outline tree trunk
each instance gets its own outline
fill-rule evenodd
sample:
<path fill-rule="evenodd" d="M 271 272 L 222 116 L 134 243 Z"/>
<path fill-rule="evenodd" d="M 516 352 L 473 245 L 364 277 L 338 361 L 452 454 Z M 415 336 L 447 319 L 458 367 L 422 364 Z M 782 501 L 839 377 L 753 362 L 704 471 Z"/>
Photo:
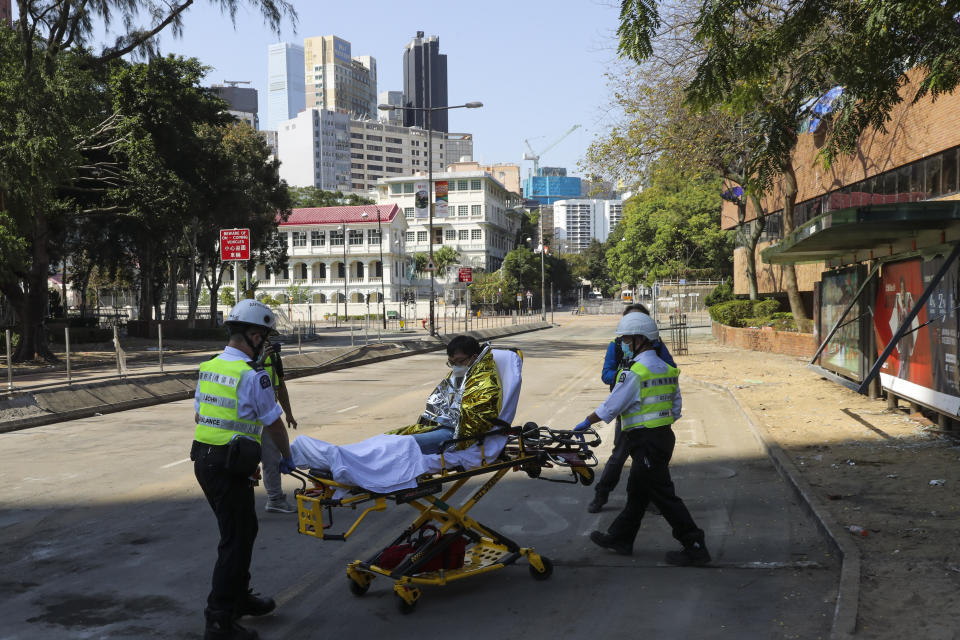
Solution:
<path fill-rule="evenodd" d="M 784 283 L 794 320 L 799 331 L 807 333 L 810 329 L 810 320 L 806 314 L 798 287 L 795 268 L 793 264 L 786 264 L 781 267 L 784 278 Z M 783 231 L 785 236 L 794 230 L 794 210 L 798 191 L 795 171 L 793 166 L 790 162 L 784 169 L 784 184 Z"/>
<path fill-rule="evenodd" d="M 48 347 L 45 326 L 49 266 L 47 217 L 41 208 L 34 212 L 34 223 L 32 253 L 32 262 L 27 281 L 27 287 L 22 307 L 18 312 L 20 323 L 20 340 L 13 357 L 13 362 L 22 362 L 41 358 L 49 363 L 58 361 Z"/>
<path fill-rule="evenodd" d="M 164 317 L 168 320 L 177 320 L 178 292 L 177 279 L 178 270 L 175 262 L 176 258 L 174 254 L 168 257 L 167 272 L 166 301 Z"/>
<path fill-rule="evenodd" d="M 756 248 L 760 238 L 766 226 L 766 220 L 762 213 L 759 197 L 751 193 L 750 199 L 756 213 L 755 223 L 751 232 L 745 239 L 746 266 L 750 295 L 750 300 L 759 300 L 759 290 L 756 269 Z"/>

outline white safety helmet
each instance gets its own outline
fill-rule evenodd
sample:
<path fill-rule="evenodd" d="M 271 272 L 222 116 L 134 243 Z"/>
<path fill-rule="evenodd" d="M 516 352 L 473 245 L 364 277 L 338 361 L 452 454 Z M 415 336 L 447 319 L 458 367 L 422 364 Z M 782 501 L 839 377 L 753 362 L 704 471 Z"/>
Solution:
<path fill-rule="evenodd" d="M 659 332 L 656 322 L 648 315 L 641 312 L 631 312 L 621 318 L 617 326 L 616 335 L 621 336 L 642 335 L 652 342 L 659 339 Z"/>
<path fill-rule="evenodd" d="M 271 333 L 275 333 L 276 321 L 275 315 L 267 305 L 252 299 L 243 299 L 234 306 L 229 313 L 225 322 L 228 326 L 232 324 L 254 326 L 268 329 Z"/>

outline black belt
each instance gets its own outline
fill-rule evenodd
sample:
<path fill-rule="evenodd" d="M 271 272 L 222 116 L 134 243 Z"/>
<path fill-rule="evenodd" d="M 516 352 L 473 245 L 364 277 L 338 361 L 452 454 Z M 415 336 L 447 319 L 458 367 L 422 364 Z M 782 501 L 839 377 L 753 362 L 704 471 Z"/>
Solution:
<path fill-rule="evenodd" d="M 192 443 L 190 459 L 193 460 L 213 455 L 226 455 L 227 449 L 227 445 L 217 445 L 205 443 L 195 440 Z"/>

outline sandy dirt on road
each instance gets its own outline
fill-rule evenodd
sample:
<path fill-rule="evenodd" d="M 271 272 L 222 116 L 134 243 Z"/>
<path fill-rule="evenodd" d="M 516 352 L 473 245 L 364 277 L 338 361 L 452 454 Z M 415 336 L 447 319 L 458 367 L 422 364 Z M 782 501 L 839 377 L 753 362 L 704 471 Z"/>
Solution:
<path fill-rule="evenodd" d="M 805 360 L 783 355 L 748 351 L 719 344 L 710 335 L 691 336 L 689 355 L 676 357 L 682 375 L 702 381 L 727 386 L 743 405 L 750 407 L 775 441 L 792 458 L 811 487 L 822 498 L 833 520 L 843 528 L 854 526 L 865 528 L 866 536 L 850 534 L 861 553 L 862 565 L 857 638 L 942 640 L 960 638 L 960 512 L 960 441 L 918 414 L 909 414 L 907 407 L 888 411 L 884 400 L 871 400 L 807 370 Z M 610 324 L 612 337 L 617 318 L 609 316 L 583 320 Z"/>

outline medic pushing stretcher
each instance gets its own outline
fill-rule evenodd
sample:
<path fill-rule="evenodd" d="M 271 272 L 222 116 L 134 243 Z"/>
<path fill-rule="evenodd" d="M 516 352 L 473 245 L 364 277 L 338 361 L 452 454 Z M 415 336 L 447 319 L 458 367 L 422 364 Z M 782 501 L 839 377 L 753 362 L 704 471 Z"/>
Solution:
<path fill-rule="evenodd" d="M 588 485 L 593 482 L 597 460 L 591 449 L 601 443 L 594 429 L 579 431 L 555 430 L 529 422 L 521 427 L 511 426 L 516 412 L 521 383 L 522 354 L 518 351 L 493 348 L 487 343 L 460 378 L 452 373 L 431 393 L 426 413 L 434 424 L 453 426 L 453 437 L 440 445 L 439 453 L 424 453 L 413 435 L 383 434 L 355 444 L 338 446 L 301 436 L 290 446 L 298 469 L 292 473 L 304 484 L 296 493 L 300 533 L 324 540 L 347 540 L 371 512 L 386 510 L 389 504 L 408 504 L 419 513 L 391 544 L 363 560 L 352 561 L 346 569 L 352 594 L 363 596 L 377 575 L 392 578 L 401 613 L 412 612 L 421 595 L 420 585 L 441 585 L 506 567 L 525 557 L 532 577 L 543 581 L 553 573 L 550 559 L 518 544 L 467 514 L 508 472 L 523 472 L 532 478 Z M 489 373 L 485 397 L 495 392 L 498 412 L 492 428 L 482 432 L 466 427 L 469 401 L 478 384 L 475 373 L 486 369 Z M 332 532 L 335 509 L 364 509 L 344 531 Z M 450 502 L 471 478 L 493 474 L 458 507 Z M 556 467 L 570 471 L 566 480 L 541 474 L 543 470 Z"/>

